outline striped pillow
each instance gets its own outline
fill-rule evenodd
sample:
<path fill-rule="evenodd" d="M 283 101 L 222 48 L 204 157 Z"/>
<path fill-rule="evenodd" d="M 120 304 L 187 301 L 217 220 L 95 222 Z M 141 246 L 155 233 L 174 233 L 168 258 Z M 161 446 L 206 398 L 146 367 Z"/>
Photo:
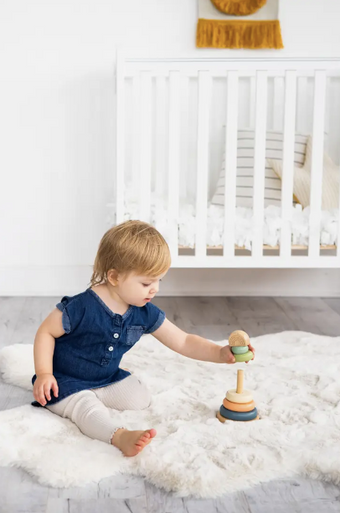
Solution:
<path fill-rule="evenodd" d="M 239 130 L 237 142 L 237 165 L 236 188 L 236 207 L 253 207 L 253 202 L 254 157 L 255 137 L 255 132 L 252 130 Z M 264 202 L 265 207 L 270 205 L 281 206 L 281 181 L 272 168 L 266 160 Z M 266 148 L 265 153 L 266 159 L 276 160 L 282 162 L 283 158 L 283 132 L 267 131 L 266 136 Z M 300 167 L 304 165 L 308 135 L 295 134 L 294 162 L 295 166 Z M 222 166 L 216 189 L 210 204 L 219 205 L 224 205 L 225 181 L 225 153 L 224 151 Z"/>

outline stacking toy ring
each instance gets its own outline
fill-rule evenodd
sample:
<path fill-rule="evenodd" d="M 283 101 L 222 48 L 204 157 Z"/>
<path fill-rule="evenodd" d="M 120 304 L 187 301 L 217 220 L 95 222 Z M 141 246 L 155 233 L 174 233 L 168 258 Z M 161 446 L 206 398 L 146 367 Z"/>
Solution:
<path fill-rule="evenodd" d="M 252 360 L 254 355 L 252 351 L 247 351 L 246 353 L 242 354 L 234 354 L 235 361 L 238 362 L 246 362 Z"/>
<path fill-rule="evenodd" d="M 221 415 L 219 411 L 218 411 L 216 415 L 217 419 L 222 423 L 225 423 L 228 419 L 225 418 Z M 247 421 L 245 422 L 250 422 L 254 421 L 259 420 L 259 415 L 256 415 L 258 416 L 254 419 Z"/>
<path fill-rule="evenodd" d="M 231 350 L 234 355 L 238 355 L 247 353 L 249 351 L 248 346 L 235 346 L 237 347 L 232 347 Z"/>
<path fill-rule="evenodd" d="M 243 404 L 238 403 L 234 403 L 230 401 L 229 401 L 225 398 L 223 401 L 223 405 L 226 409 L 237 412 L 247 412 L 253 410 L 255 407 L 255 402 L 253 401 L 246 403 L 241 403 Z"/>
<path fill-rule="evenodd" d="M 220 414 L 225 418 L 229 420 L 240 421 L 245 421 L 254 420 L 257 416 L 257 409 L 255 408 L 252 410 L 248 412 L 236 412 L 229 410 L 228 410 L 222 405 L 220 408 Z"/>
<path fill-rule="evenodd" d="M 243 390 L 242 393 L 237 393 L 236 389 L 232 389 L 228 391 L 227 390 L 226 399 L 234 403 L 242 403 L 242 404 L 251 402 L 253 399 L 252 393 L 251 392 L 247 390 Z"/>

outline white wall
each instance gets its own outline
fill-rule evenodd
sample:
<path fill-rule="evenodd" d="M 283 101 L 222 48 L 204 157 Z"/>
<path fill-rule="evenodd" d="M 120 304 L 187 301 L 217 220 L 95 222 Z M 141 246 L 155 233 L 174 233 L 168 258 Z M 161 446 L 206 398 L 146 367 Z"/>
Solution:
<path fill-rule="evenodd" d="M 195 50 L 196 0 L 105 0 L 83 0 L 51 1 L 3 0 L 1 4 L 0 29 L 0 73 L 1 83 L 0 106 L 0 134 L 1 140 L 0 163 L 1 180 L 0 195 L 0 295 L 25 294 L 74 293 L 86 286 L 88 274 L 83 272 L 92 263 L 100 237 L 106 228 L 106 206 L 112 193 L 114 110 L 113 83 L 114 60 L 117 45 L 146 54 L 198 55 L 249 56 L 274 54 L 269 51 Z M 340 57 L 340 2 L 336 0 L 281 0 L 281 24 L 285 48 L 277 56 Z M 198 274 L 183 285 L 183 292 L 194 290 L 191 285 L 199 279 Z M 173 270 L 174 284 L 178 272 Z M 334 284 L 334 275 L 329 282 Z"/>

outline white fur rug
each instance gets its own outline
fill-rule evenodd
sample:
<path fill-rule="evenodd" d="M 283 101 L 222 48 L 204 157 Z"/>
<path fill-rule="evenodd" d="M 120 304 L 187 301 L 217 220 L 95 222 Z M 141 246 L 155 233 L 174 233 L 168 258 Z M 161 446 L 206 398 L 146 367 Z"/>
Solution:
<path fill-rule="evenodd" d="M 153 393 L 153 403 L 146 411 L 113 413 L 119 425 L 124 424 L 133 429 L 156 428 L 159 434 L 141 454 L 134 458 L 124 458 L 118 449 L 104 443 L 92 440 L 83 435 L 71 421 L 63 419 L 44 409 L 35 408 L 28 404 L 0 413 L 0 457 L 2 466 L 18 466 L 25 469 L 42 483 L 55 487 L 80 486 L 121 472 L 144 476 L 154 484 L 180 496 L 214 497 L 248 487 L 264 481 L 296 475 L 302 475 L 340 483 L 340 337 L 334 338 L 301 332 L 285 332 L 251 339 L 256 351 L 256 360 L 248 364 L 223 365 L 200 362 L 183 357 L 166 348 L 150 335 L 146 336 L 125 356 L 123 364 L 143 379 Z M 245 388 L 252 391 L 261 417 L 258 422 L 221 424 L 215 417 L 227 390 L 235 387 L 237 367 L 245 369 Z M 32 345 L 15 344 L 4 348 L 0 353 L 0 367 L 4 381 L 29 389 L 33 368 Z"/>

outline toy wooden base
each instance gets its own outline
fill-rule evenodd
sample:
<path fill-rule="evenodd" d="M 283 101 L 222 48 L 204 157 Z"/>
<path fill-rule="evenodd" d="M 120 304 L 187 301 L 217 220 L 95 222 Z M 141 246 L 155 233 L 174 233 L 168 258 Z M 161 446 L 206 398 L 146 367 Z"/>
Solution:
<path fill-rule="evenodd" d="M 234 420 L 226 419 L 221 415 L 219 411 L 218 411 L 216 415 L 216 416 L 221 423 L 224 423 L 228 421 L 235 422 L 240 422 Z M 254 421 L 259 420 L 259 415 L 254 419 L 246 421 L 241 421 L 244 422 L 250 422 Z"/>

